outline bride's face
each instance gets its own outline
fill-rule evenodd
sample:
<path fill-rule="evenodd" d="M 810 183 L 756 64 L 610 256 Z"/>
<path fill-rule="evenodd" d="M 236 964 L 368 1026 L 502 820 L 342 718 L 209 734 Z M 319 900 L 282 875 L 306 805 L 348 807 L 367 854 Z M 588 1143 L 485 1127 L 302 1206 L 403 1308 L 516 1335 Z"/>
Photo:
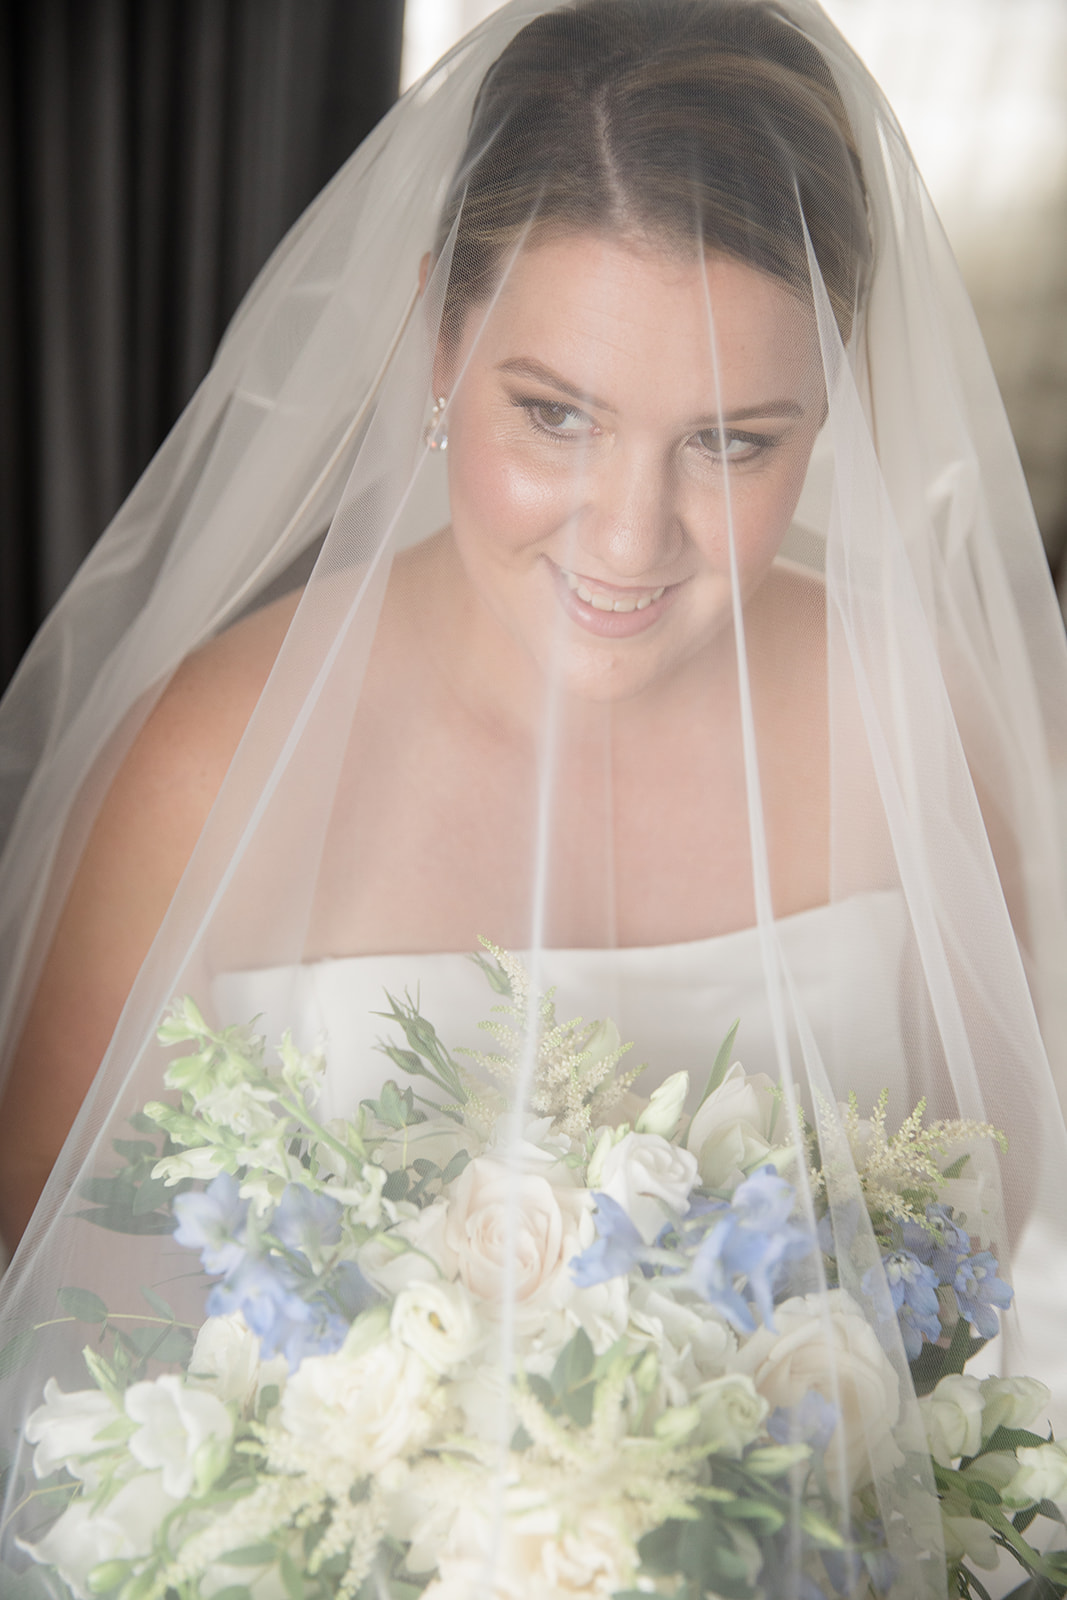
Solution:
<path fill-rule="evenodd" d="M 730 530 L 732 526 L 741 593 L 746 597 L 770 568 L 790 522 L 825 408 L 823 375 L 812 311 L 778 281 L 751 267 L 723 257 L 694 260 L 612 236 L 579 233 L 539 243 L 518 255 L 492 303 L 471 310 L 456 348 L 438 355 L 436 392 L 448 394 L 448 459 L 453 533 L 466 581 L 499 624 L 570 691 L 596 700 L 628 697 L 664 681 L 721 635 L 731 619 Z"/>

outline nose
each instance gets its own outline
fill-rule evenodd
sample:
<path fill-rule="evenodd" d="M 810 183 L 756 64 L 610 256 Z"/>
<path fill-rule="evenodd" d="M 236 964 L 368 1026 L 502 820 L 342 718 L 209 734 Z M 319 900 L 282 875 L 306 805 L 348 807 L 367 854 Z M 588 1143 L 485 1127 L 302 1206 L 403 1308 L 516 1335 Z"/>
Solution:
<path fill-rule="evenodd" d="M 596 564 L 591 575 L 623 583 L 657 579 L 665 573 L 680 552 L 685 538 L 672 463 L 661 459 L 655 451 L 632 445 L 618 445 L 591 470 L 582 499 L 582 512 L 576 529 L 579 552 Z"/>

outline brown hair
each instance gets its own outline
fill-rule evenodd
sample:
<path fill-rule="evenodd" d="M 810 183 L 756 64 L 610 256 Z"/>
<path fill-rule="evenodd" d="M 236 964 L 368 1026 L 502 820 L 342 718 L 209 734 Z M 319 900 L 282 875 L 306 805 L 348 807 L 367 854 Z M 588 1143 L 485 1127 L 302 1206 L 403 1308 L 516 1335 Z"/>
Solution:
<path fill-rule="evenodd" d="M 768 0 L 578 0 L 538 17 L 520 31 L 489 70 L 477 94 L 466 148 L 441 215 L 435 254 L 439 254 L 459 218 L 443 316 L 446 336 L 457 336 L 469 307 L 485 299 L 494 287 L 501 257 L 523 234 L 596 229 L 641 234 L 683 243 L 699 240 L 706 251 L 734 257 L 765 271 L 810 298 L 811 289 L 804 234 L 806 228 L 842 337 L 847 341 L 864 288 L 870 252 L 863 178 L 848 117 L 829 68 L 817 48 Z"/>

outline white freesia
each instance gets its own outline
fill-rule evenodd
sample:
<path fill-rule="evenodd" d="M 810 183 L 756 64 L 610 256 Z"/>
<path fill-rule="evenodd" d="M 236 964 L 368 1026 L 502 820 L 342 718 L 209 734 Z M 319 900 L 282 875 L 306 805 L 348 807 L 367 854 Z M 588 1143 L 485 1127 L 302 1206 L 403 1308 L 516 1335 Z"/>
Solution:
<path fill-rule="evenodd" d="M 1059 1443 L 1049 1442 L 1035 1447 L 1020 1447 L 1016 1452 L 1018 1467 L 1016 1473 L 1002 1492 L 1002 1498 L 1009 1507 L 1023 1508 L 1044 1500 L 1052 1502 L 1063 1512 L 1067 1510 L 1067 1451 Z"/>
<path fill-rule="evenodd" d="M 471 1161 L 449 1193 L 444 1240 L 446 1256 L 471 1294 L 498 1311 L 509 1294 L 532 1313 L 555 1294 L 565 1300 L 574 1291 L 565 1266 L 592 1236 L 588 1226 L 590 1202 L 586 1192 L 565 1184 L 555 1185 L 540 1173 L 517 1173 L 504 1163 L 481 1156 Z"/>
<path fill-rule="evenodd" d="M 946 1560 L 956 1562 L 966 1560 L 972 1565 L 988 1571 L 996 1570 L 1000 1559 L 1000 1551 L 993 1538 L 992 1528 L 983 1520 L 966 1516 L 942 1515 Z"/>
<path fill-rule="evenodd" d="M 761 1326 L 741 1348 L 736 1359 L 736 1368 L 751 1375 L 757 1389 L 773 1409 L 797 1405 L 811 1390 L 820 1394 L 838 1409 L 838 1419 L 826 1455 L 828 1471 L 839 1479 L 841 1496 L 869 1479 L 872 1466 L 896 1464 L 900 1458 L 891 1434 L 900 1410 L 898 1377 L 859 1306 L 842 1290 L 832 1290 L 827 1293 L 790 1298 L 774 1309 L 776 1332 Z"/>
<path fill-rule="evenodd" d="M 154 1380 L 133 1384 L 124 1396 L 125 1413 L 138 1426 L 127 1444 L 132 1457 L 148 1470 L 161 1469 L 163 1489 L 178 1500 L 189 1495 L 195 1486 L 205 1488 L 218 1474 L 227 1459 L 235 1426 L 229 1409 L 213 1393 L 187 1386 L 179 1376 L 168 1374 Z"/>
<path fill-rule="evenodd" d="M 250 1330 L 240 1312 L 208 1318 L 199 1330 L 190 1362 L 187 1381 L 191 1387 L 208 1391 L 224 1404 L 235 1404 L 242 1412 L 254 1406 L 263 1390 L 271 1385 L 283 1389 L 288 1373 L 285 1357 L 277 1356 L 262 1362 L 259 1336 Z"/>
<path fill-rule="evenodd" d="M 980 1381 L 970 1375 L 952 1373 L 942 1378 L 930 1394 L 920 1399 L 919 1403 L 931 1454 L 938 1463 L 948 1467 L 959 1457 L 973 1455 L 980 1447 L 983 1435 L 983 1396 Z"/>
<path fill-rule="evenodd" d="M 98 1390 L 63 1392 L 53 1377 L 44 1386 L 44 1404 L 32 1412 L 25 1425 L 25 1438 L 36 1447 L 32 1461 L 37 1478 L 46 1478 L 62 1467 L 81 1480 L 94 1475 L 92 1466 L 83 1464 L 83 1459 L 108 1447 L 105 1442 L 97 1439 L 99 1431 L 115 1421 L 119 1414 L 112 1402 Z"/>
<path fill-rule="evenodd" d="M 432 1424 L 434 1377 L 421 1357 L 394 1337 L 385 1337 L 363 1348 L 357 1340 L 333 1354 L 306 1358 L 289 1379 L 280 1407 L 280 1427 L 318 1457 L 340 1461 L 366 1475 L 377 1473 L 386 1463 L 418 1448 L 426 1440 Z"/>
<path fill-rule="evenodd" d="M 151 1173 L 152 1179 L 159 1179 L 172 1186 L 183 1180 L 210 1181 L 223 1170 L 224 1152 L 212 1146 L 200 1146 L 163 1158 L 153 1166 Z"/>
<path fill-rule="evenodd" d="M 598 1188 L 623 1208 L 647 1244 L 651 1244 L 672 1215 L 682 1215 L 688 1207 L 688 1196 L 698 1177 L 696 1156 L 657 1134 L 631 1132 L 607 1152 L 603 1160 Z"/>
<path fill-rule="evenodd" d="M 450 1372 L 473 1354 L 484 1338 L 483 1327 L 470 1294 L 461 1284 L 429 1281 L 414 1284 L 400 1291 L 393 1303 L 390 1326 L 396 1338 L 420 1355 L 430 1368 L 439 1374 Z"/>
<path fill-rule="evenodd" d="M 88 1582 L 93 1569 L 105 1561 L 134 1559 L 148 1555 L 161 1522 L 175 1507 L 175 1501 L 164 1491 L 161 1473 L 154 1472 L 134 1477 L 101 1507 L 89 1496 L 73 1501 L 38 1543 L 17 1542 L 38 1563 L 54 1566 L 75 1600 L 92 1600 Z"/>
<path fill-rule="evenodd" d="M 751 1377 L 741 1373 L 731 1373 L 707 1382 L 697 1391 L 696 1398 L 700 1411 L 700 1438 L 710 1451 L 732 1456 L 740 1456 L 744 1449 L 758 1437 L 769 1410 L 768 1401 L 756 1389 Z"/>
<path fill-rule="evenodd" d="M 1010 1377 L 992 1377 L 980 1381 L 983 1408 L 982 1419 L 982 1441 L 989 1439 L 999 1426 L 1013 1429 L 1030 1427 L 1049 1405 L 1051 1393 L 1046 1385 L 1035 1379 L 1023 1376 Z"/>
<path fill-rule="evenodd" d="M 695 1114 L 687 1132 L 686 1147 L 696 1155 L 702 1182 L 713 1188 L 725 1188 L 731 1181 L 756 1169 L 773 1156 L 772 1133 L 780 1109 L 776 1087 L 766 1074 L 747 1075 L 741 1063 L 735 1062 Z"/>
<path fill-rule="evenodd" d="M 640 1133 L 658 1134 L 669 1140 L 673 1137 L 679 1125 L 689 1089 L 689 1074 L 684 1070 L 671 1075 L 653 1092 L 645 1109 L 636 1119 L 635 1130 Z"/>

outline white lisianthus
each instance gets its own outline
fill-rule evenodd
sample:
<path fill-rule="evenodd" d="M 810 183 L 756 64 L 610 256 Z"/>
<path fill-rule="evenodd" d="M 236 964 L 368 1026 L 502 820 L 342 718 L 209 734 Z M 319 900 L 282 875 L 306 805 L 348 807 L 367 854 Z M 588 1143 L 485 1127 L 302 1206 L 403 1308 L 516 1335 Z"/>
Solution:
<path fill-rule="evenodd" d="M 557 1289 L 565 1299 L 573 1292 L 565 1264 L 583 1245 L 582 1222 L 589 1217 L 590 1201 L 586 1191 L 551 1183 L 543 1175 L 517 1172 L 488 1156 L 472 1160 L 450 1191 L 444 1235 L 447 1262 L 455 1261 L 458 1276 L 472 1294 L 491 1307 L 500 1308 L 510 1292 L 520 1306 L 542 1305 Z"/>
<path fill-rule="evenodd" d="M 977 1378 L 964 1374 L 951 1374 L 942 1378 L 930 1394 L 921 1398 L 919 1403 L 931 1454 L 936 1461 L 946 1467 L 959 1457 L 973 1455 L 980 1447 L 983 1435 L 983 1397 L 981 1383 Z"/>
<path fill-rule="evenodd" d="M 635 1130 L 640 1133 L 656 1134 L 671 1140 L 679 1125 L 689 1089 L 689 1073 L 683 1070 L 671 1075 L 653 1092 L 645 1109 L 636 1119 Z"/>
<path fill-rule="evenodd" d="M 372 1240 L 359 1252 L 359 1267 L 366 1277 L 387 1296 L 393 1297 L 409 1284 L 453 1278 L 456 1274 L 456 1261 L 450 1257 L 444 1240 L 448 1213 L 447 1201 L 438 1201 L 433 1204 L 403 1217 L 390 1232 Z"/>
<path fill-rule="evenodd" d="M 54 1566 L 75 1600 L 93 1600 L 88 1584 L 92 1570 L 106 1561 L 135 1559 L 149 1554 L 157 1531 L 176 1503 L 163 1489 L 161 1473 L 153 1472 L 134 1477 L 99 1507 L 89 1496 L 74 1500 L 38 1543 L 17 1542 L 39 1564 Z"/>
<path fill-rule="evenodd" d="M 991 1377 L 980 1381 L 983 1408 L 982 1419 L 982 1441 L 989 1439 L 999 1426 L 1013 1429 L 1030 1427 L 1050 1403 L 1051 1393 L 1047 1386 L 1035 1379 L 1023 1376 L 1003 1378 Z"/>
<path fill-rule="evenodd" d="M 635 1280 L 630 1286 L 630 1318 L 629 1341 L 632 1347 L 646 1346 L 656 1354 L 664 1403 L 678 1406 L 687 1404 L 696 1389 L 705 1381 L 725 1373 L 737 1348 L 737 1338 L 727 1324 L 708 1307 L 682 1303 L 663 1291 L 660 1280 Z"/>
<path fill-rule="evenodd" d="M 198 1332 L 186 1379 L 191 1387 L 209 1392 L 225 1405 L 235 1404 L 242 1412 L 254 1405 L 265 1388 L 272 1386 L 283 1389 L 288 1373 L 287 1361 L 281 1355 L 261 1362 L 259 1337 L 249 1329 L 241 1313 L 236 1313 L 208 1318 Z"/>
<path fill-rule="evenodd" d="M 344 1463 L 364 1475 L 374 1474 L 392 1460 L 420 1448 L 432 1428 L 434 1378 L 424 1360 L 400 1340 L 388 1336 L 360 1349 L 345 1346 L 335 1354 L 306 1358 L 289 1379 L 280 1407 L 280 1424 L 285 1431 L 317 1455 Z"/>
<path fill-rule="evenodd" d="M 1049 1442 L 1035 1447 L 1020 1447 L 1016 1452 L 1018 1467 L 1016 1473 L 1002 1492 L 1003 1501 L 1010 1507 L 1023 1508 L 1044 1500 L 1052 1501 L 1062 1512 L 1067 1511 L 1067 1451 L 1059 1443 Z"/>
<path fill-rule="evenodd" d="M 124 1397 L 126 1415 L 138 1426 L 130 1438 L 128 1447 L 132 1457 L 148 1470 L 161 1469 L 163 1489 L 178 1500 L 187 1497 L 195 1487 L 202 1491 L 217 1477 L 227 1460 L 235 1426 L 229 1409 L 216 1396 L 201 1389 L 187 1387 L 181 1378 L 171 1373 L 156 1379 L 131 1385 Z"/>
<path fill-rule="evenodd" d="M 776 1087 L 766 1074 L 747 1075 L 739 1062 L 735 1062 L 695 1114 L 687 1131 L 686 1146 L 696 1155 L 702 1182 L 713 1188 L 722 1188 L 764 1164 L 773 1155 L 772 1132 L 779 1109 Z"/>
<path fill-rule="evenodd" d="M 696 1394 L 700 1412 L 700 1437 L 710 1451 L 736 1457 L 760 1435 L 769 1407 L 766 1398 L 758 1393 L 750 1376 L 739 1373 L 731 1373 L 703 1384 Z"/>
<path fill-rule="evenodd" d="M 942 1515 L 946 1560 L 954 1563 L 966 1560 L 972 1565 L 990 1571 L 997 1569 L 1000 1558 L 999 1548 L 994 1541 L 992 1530 L 984 1520 L 967 1516 Z"/>
<path fill-rule="evenodd" d="M 845 1481 L 840 1487 L 843 1496 L 869 1479 L 872 1466 L 896 1464 L 900 1458 L 892 1434 L 900 1409 L 898 1376 L 859 1306 L 841 1289 L 794 1298 L 774 1308 L 776 1332 L 761 1326 L 741 1348 L 736 1359 L 737 1370 L 748 1373 L 771 1408 L 797 1406 L 811 1390 L 821 1394 L 839 1413 L 827 1453 L 828 1470 L 834 1473 L 843 1450 Z"/>
<path fill-rule="evenodd" d="M 689 1194 L 698 1178 L 696 1157 L 657 1134 L 631 1132 L 607 1152 L 602 1164 L 599 1188 L 623 1208 L 647 1244 L 651 1244 L 672 1215 L 681 1215 L 687 1208 Z"/>
<path fill-rule="evenodd" d="M 434 1372 L 442 1375 L 452 1370 L 473 1354 L 483 1339 L 483 1328 L 471 1296 L 461 1284 L 429 1281 L 414 1284 L 400 1291 L 392 1307 L 390 1327 L 395 1337 L 419 1355 Z"/>
<path fill-rule="evenodd" d="M 83 1479 L 95 1476 L 91 1465 L 83 1465 L 83 1459 L 108 1447 L 97 1438 L 99 1431 L 115 1421 L 119 1413 L 111 1401 L 97 1389 L 64 1393 L 51 1377 L 44 1387 L 44 1404 L 33 1411 L 27 1421 L 24 1430 L 27 1441 L 36 1446 L 33 1461 L 36 1477 L 46 1478 L 62 1467 L 76 1477 Z"/>

